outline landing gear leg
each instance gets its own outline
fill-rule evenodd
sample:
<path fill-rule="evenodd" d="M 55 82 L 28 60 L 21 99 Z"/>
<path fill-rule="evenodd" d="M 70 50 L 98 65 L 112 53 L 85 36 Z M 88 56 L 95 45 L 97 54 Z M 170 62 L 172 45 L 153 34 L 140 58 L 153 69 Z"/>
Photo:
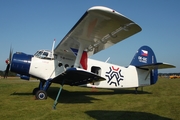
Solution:
<path fill-rule="evenodd" d="M 45 81 L 44 80 L 40 80 L 39 85 L 38 87 L 34 88 L 32 94 L 34 95 L 38 92 L 36 91 L 42 90 L 45 83 Z"/>

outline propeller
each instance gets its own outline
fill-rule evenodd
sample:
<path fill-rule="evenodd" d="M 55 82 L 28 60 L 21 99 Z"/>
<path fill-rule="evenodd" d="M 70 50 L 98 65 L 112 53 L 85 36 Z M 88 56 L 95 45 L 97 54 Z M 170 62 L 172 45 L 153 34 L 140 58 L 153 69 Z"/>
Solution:
<path fill-rule="evenodd" d="M 10 65 L 12 58 L 13 50 L 11 46 L 10 49 L 9 58 L 5 61 L 7 65 L 4 76 L 4 78 L 7 78 L 9 72 L 10 66 Z"/>

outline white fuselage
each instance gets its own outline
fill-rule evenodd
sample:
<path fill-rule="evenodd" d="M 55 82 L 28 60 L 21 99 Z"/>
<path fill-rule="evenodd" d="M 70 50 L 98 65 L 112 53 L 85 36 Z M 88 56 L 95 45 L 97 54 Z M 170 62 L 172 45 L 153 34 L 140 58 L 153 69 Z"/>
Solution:
<path fill-rule="evenodd" d="M 88 59 L 88 67 L 87 71 L 95 73 L 102 77 L 104 77 L 106 80 L 89 84 L 81 85 L 82 86 L 90 87 L 103 88 L 109 88 L 113 89 L 120 88 L 127 88 L 134 87 L 145 86 L 150 85 L 150 78 L 149 71 L 136 68 L 137 67 L 133 66 L 124 67 L 108 63 L 95 60 L 92 59 Z M 63 58 L 62 60 L 61 58 L 53 60 L 41 59 L 40 59 L 36 57 L 32 57 L 32 59 L 29 73 L 33 76 L 35 76 L 41 79 L 48 80 L 48 79 L 52 79 L 65 71 L 66 68 L 64 67 L 66 63 L 70 68 L 74 63 L 74 61 L 69 59 Z M 58 64 L 60 63 L 64 64 L 63 65 L 59 67 Z"/>

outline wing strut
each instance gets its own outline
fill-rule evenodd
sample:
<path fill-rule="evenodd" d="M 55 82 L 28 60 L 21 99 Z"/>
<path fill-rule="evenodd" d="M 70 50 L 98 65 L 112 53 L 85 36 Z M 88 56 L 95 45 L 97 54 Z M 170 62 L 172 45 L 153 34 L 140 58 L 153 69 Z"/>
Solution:
<path fill-rule="evenodd" d="M 78 42 L 80 43 L 79 49 L 77 55 L 74 65 L 75 68 L 79 68 L 80 64 L 80 62 L 83 52 L 85 48 L 85 44 L 83 44 L 83 41 Z"/>
<path fill-rule="evenodd" d="M 53 108 L 55 111 L 56 108 L 57 102 L 59 98 L 61 92 L 63 88 L 64 82 L 64 81 L 63 79 L 61 86 L 60 84 L 60 88 L 58 92 L 58 93 L 54 102 Z"/>

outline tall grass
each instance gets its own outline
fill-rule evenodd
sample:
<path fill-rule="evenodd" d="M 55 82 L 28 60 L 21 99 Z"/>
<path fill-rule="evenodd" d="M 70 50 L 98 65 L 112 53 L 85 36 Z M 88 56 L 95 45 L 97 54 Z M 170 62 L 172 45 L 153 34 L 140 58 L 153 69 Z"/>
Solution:
<path fill-rule="evenodd" d="M 180 83 L 180 79 L 175 79 L 171 80 L 166 78 L 160 78 L 157 84 L 143 88 L 143 93 L 140 88 L 138 94 L 134 94 L 134 89 L 124 89 L 116 90 L 98 89 L 86 88 L 74 86 L 64 86 L 60 97 L 58 101 L 57 109 L 53 111 L 52 107 L 60 85 L 56 84 L 52 84 L 48 91 L 49 96 L 47 100 L 35 100 L 32 94 L 33 89 L 38 86 L 39 82 L 29 81 L 24 81 L 15 78 L 11 79 L 0 79 L 0 119 L 5 120 L 42 120 L 46 119 L 51 120 L 58 119 L 64 120 L 68 119 L 87 120 L 95 120 L 93 119 L 101 120 L 117 119 L 128 120 L 148 120 L 146 119 L 153 120 L 151 119 L 166 120 L 173 119 L 180 120 L 180 92 L 179 87 Z"/>

